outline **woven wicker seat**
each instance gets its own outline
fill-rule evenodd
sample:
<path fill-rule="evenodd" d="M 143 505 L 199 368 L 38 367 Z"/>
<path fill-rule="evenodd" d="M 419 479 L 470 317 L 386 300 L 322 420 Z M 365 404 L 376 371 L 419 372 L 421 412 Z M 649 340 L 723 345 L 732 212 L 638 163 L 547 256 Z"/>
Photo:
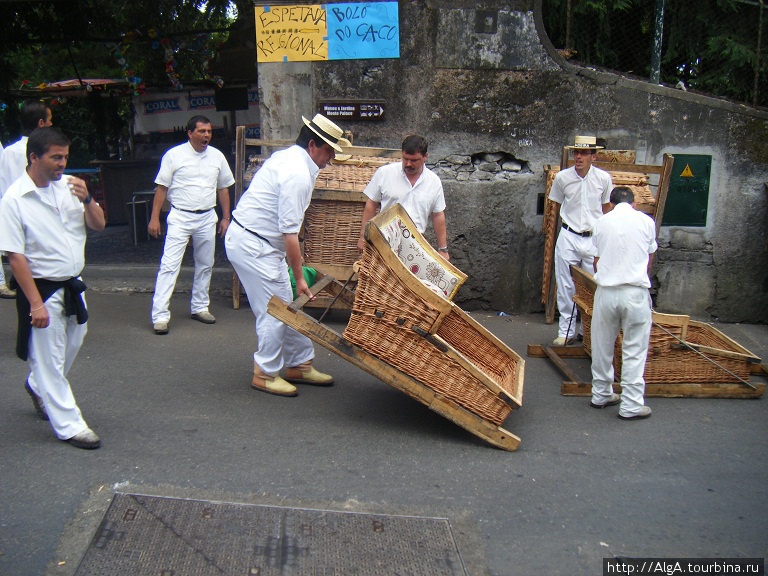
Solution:
<path fill-rule="evenodd" d="M 754 354 L 709 324 L 693 320 L 686 315 L 662 314 L 654 312 L 644 376 L 646 384 L 701 383 L 729 383 L 749 381 L 750 365 L 761 361 Z M 597 287 L 593 276 L 585 271 L 572 266 L 571 272 L 576 288 L 574 299 L 582 317 L 584 349 L 591 355 L 591 324 L 594 296 Z M 615 380 L 621 381 L 621 358 L 622 334 L 620 333 L 615 344 L 614 359 Z"/>
<path fill-rule="evenodd" d="M 451 301 L 467 276 L 439 256 L 418 231 L 402 207 L 396 205 L 374 217 L 366 226 L 366 245 L 360 264 L 354 304 L 349 322 L 343 335 L 345 339 L 418 381 L 451 402 L 495 425 L 501 425 L 514 407 L 522 405 L 524 360 Z"/>

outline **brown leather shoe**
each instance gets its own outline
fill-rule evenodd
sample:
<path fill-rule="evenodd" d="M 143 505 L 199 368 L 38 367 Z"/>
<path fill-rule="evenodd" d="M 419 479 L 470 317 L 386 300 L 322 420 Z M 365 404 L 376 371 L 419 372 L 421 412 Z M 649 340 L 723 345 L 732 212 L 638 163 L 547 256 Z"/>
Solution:
<path fill-rule="evenodd" d="M 313 368 L 311 360 L 295 367 L 287 368 L 285 372 L 285 379 L 292 383 L 313 385 L 318 386 L 333 386 L 334 380 L 332 376 L 321 372 Z"/>
<path fill-rule="evenodd" d="M 297 388 L 279 376 L 272 377 L 266 374 L 254 363 L 254 372 L 251 387 L 256 390 L 260 390 L 272 394 L 280 396 L 293 397 L 298 395 Z"/>

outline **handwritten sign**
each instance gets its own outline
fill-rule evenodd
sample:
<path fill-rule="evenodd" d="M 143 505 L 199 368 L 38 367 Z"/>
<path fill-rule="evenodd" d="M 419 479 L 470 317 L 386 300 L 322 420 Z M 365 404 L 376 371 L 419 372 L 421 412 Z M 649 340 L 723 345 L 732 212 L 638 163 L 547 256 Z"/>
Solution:
<path fill-rule="evenodd" d="M 328 53 L 326 11 L 324 7 L 319 5 L 306 5 L 302 6 L 264 6 L 255 8 L 257 62 L 307 61 L 328 60 Z"/>
<path fill-rule="evenodd" d="M 255 7 L 257 62 L 317 61 L 324 60 L 386 58 L 399 58 L 399 19 L 397 2 L 369 2 L 320 5 L 283 6 L 259 6 Z"/>
<path fill-rule="evenodd" d="M 329 60 L 347 59 L 399 58 L 399 22 L 397 2 L 380 2 L 378 3 L 365 3 L 331 4 L 327 5 L 328 16 Z"/>

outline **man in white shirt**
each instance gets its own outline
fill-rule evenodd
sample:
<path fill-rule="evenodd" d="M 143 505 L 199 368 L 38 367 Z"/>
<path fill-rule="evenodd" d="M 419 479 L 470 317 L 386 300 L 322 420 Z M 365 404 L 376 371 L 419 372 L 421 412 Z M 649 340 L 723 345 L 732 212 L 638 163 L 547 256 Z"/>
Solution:
<path fill-rule="evenodd" d="M 49 421 L 58 438 L 79 448 L 94 449 L 100 447 L 100 439 L 87 425 L 74 398 L 67 375 L 86 335 L 88 314 L 82 294 L 86 287 L 79 277 L 85 264 L 86 227 L 95 230 L 104 230 L 105 214 L 91 196 L 84 181 L 73 177 L 62 178 L 69 152 L 69 139 L 57 129 L 48 127 L 33 131 L 28 140 L 28 166 L 24 174 L 8 188 L 0 203 L 0 249 L 7 252 L 15 282 L 20 289 L 17 296 L 18 330 L 16 352 L 19 357 L 29 362 L 30 373 L 25 386 L 40 417 Z"/>
<path fill-rule="evenodd" d="M 573 301 L 575 290 L 569 267 L 574 265 L 591 272 L 593 263 L 591 234 L 595 222 L 609 208 L 609 198 L 612 187 L 612 179 L 608 173 L 592 165 L 597 150 L 604 147 L 598 144 L 595 137 L 576 136 L 575 145 L 566 147 L 573 150 L 574 166 L 556 173 L 548 198 L 555 202 L 562 224 L 555 248 L 555 271 L 557 286 L 557 303 L 560 317 L 557 337 L 552 343 L 558 347 L 572 342 L 577 332 L 575 308 Z"/>
<path fill-rule="evenodd" d="M 52 113 L 50 108 L 38 101 L 28 101 L 22 107 L 20 113 L 22 132 L 21 138 L 6 148 L 0 158 L 0 199 L 4 194 L 7 188 L 23 175 L 27 166 L 27 142 L 29 134 L 36 128 L 48 127 L 52 126 Z M 7 286 L 2 266 L 0 266 L 0 298 L 15 298 L 16 292 Z"/>
<path fill-rule="evenodd" d="M 401 204 L 420 232 L 424 233 L 430 218 L 438 245 L 437 250 L 445 260 L 449 260 L 446 219 L 444 211 L 446 206 L 441 179 L 425 165 L 428 154 L 428 141 L 419 135 L 410 135 L 403 140 L 401 148 L 401 163 L 393 163 L 378 168 L 364 191 L 368 199 L 365 204 L 360 235 L 358 242 L 358 250 L 362 252 L 365 245 L 364 233 L 366 224 L 376 213 L 378 209 L 384 210 L 397 203 Z"/>
<path fill-rule="evenodd" d="M 302 257 L 298 237 L 319 171 L 343 149 L 338 145 L 343 133 L 341 128 L 318 113 L 311 121 L 302 117 L 304 124 L 293 146 L 275 153 L 261 166 L 233 212 L 232 225 L 225 239 L 227 254 L 247 294 L 249 303 L 256 319 L 257 350 L 253 355 L 253 389 L 281 396 L 297 396 L 296 383 L 330 387 L 334 378 L 313 368 L 314 348 L 311 340 L 270 315 L 266 308 L 273 294 L 287 302 L 294 300 L 287 267 L 293 271 L 297 294 L 314 298 L 302 272 Z M 278 373 L 285 367 L 285 379 Z"/>
<path fill-rule="evenodd" d="M 160 213 L 167 198 L 172 206 L 167 218 L 167 232 L 161 264 L 156 283 L 151 314 L 154 332 L 158 334 L 167 334 L 171 316 L 169 306 L 186 247 L 192 241 L 195 266 L 191 300 L 191 318 L 206 324 L 215 324 L 215 318 L 209 311 L 209 289 L 214 261 L 217 215 L 215 209 L 217 196 L 221 206 L 222 217 L 217 228 L 222 238 L 226 235 L 230 220 L 230 206 L 229 187 L 236 182 L 226 159 L 220 151 L 209 145 L 212 135 L 212 125 L 208 118 L 197 115 L 188 121 L 188 142 L 170 149 L 164 155 L 155 181 L 157 185 L 148 230 L 150 236 L 157 238 L 161 233 Z"/>
<path fill-rule="evenodd" d="M 657 248 L 655 224 L 651 218 L 635 209 L 633 192 L 627 187 L 617 187 L 611 192 L 610 201 L 613 209 L 598 220 L 594 227 L 593 242 L 597 254 L 594 259 L 595 280 L 597 284 L 594 300 L 591 328 L 592 358 L 592 407 L 602 408 L 620 403 L 619 417 L 626 420 L 650 418 L 651 409 L 644 405 L 644 372 L 652 321 L 649 274 L 654 253 Z M 617 395 L 612 392 L 614 345 L 620 329 L 623 333 L 621 375 L 622 395 Z"/>

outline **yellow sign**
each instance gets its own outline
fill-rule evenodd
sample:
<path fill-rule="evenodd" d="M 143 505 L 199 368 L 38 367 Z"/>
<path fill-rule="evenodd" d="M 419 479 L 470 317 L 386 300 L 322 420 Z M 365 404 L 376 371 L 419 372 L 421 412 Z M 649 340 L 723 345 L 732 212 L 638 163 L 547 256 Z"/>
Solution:
<path fill-rule="evenodd" d="M 266 62 L 315 61 L 328 60 L 328 46 L 327 13 L 323 5 L 302 5 L 300 6 L 259 6 L 255 8 L 257 62 Z"/>
<path fill-rule="evenodd" d="M 686 164 L 685 168 L 684 169 L 680 175 L 680 177 L 685 177 L 690 178 L 695 176 L 692 172 L 689 164 Z"/>

